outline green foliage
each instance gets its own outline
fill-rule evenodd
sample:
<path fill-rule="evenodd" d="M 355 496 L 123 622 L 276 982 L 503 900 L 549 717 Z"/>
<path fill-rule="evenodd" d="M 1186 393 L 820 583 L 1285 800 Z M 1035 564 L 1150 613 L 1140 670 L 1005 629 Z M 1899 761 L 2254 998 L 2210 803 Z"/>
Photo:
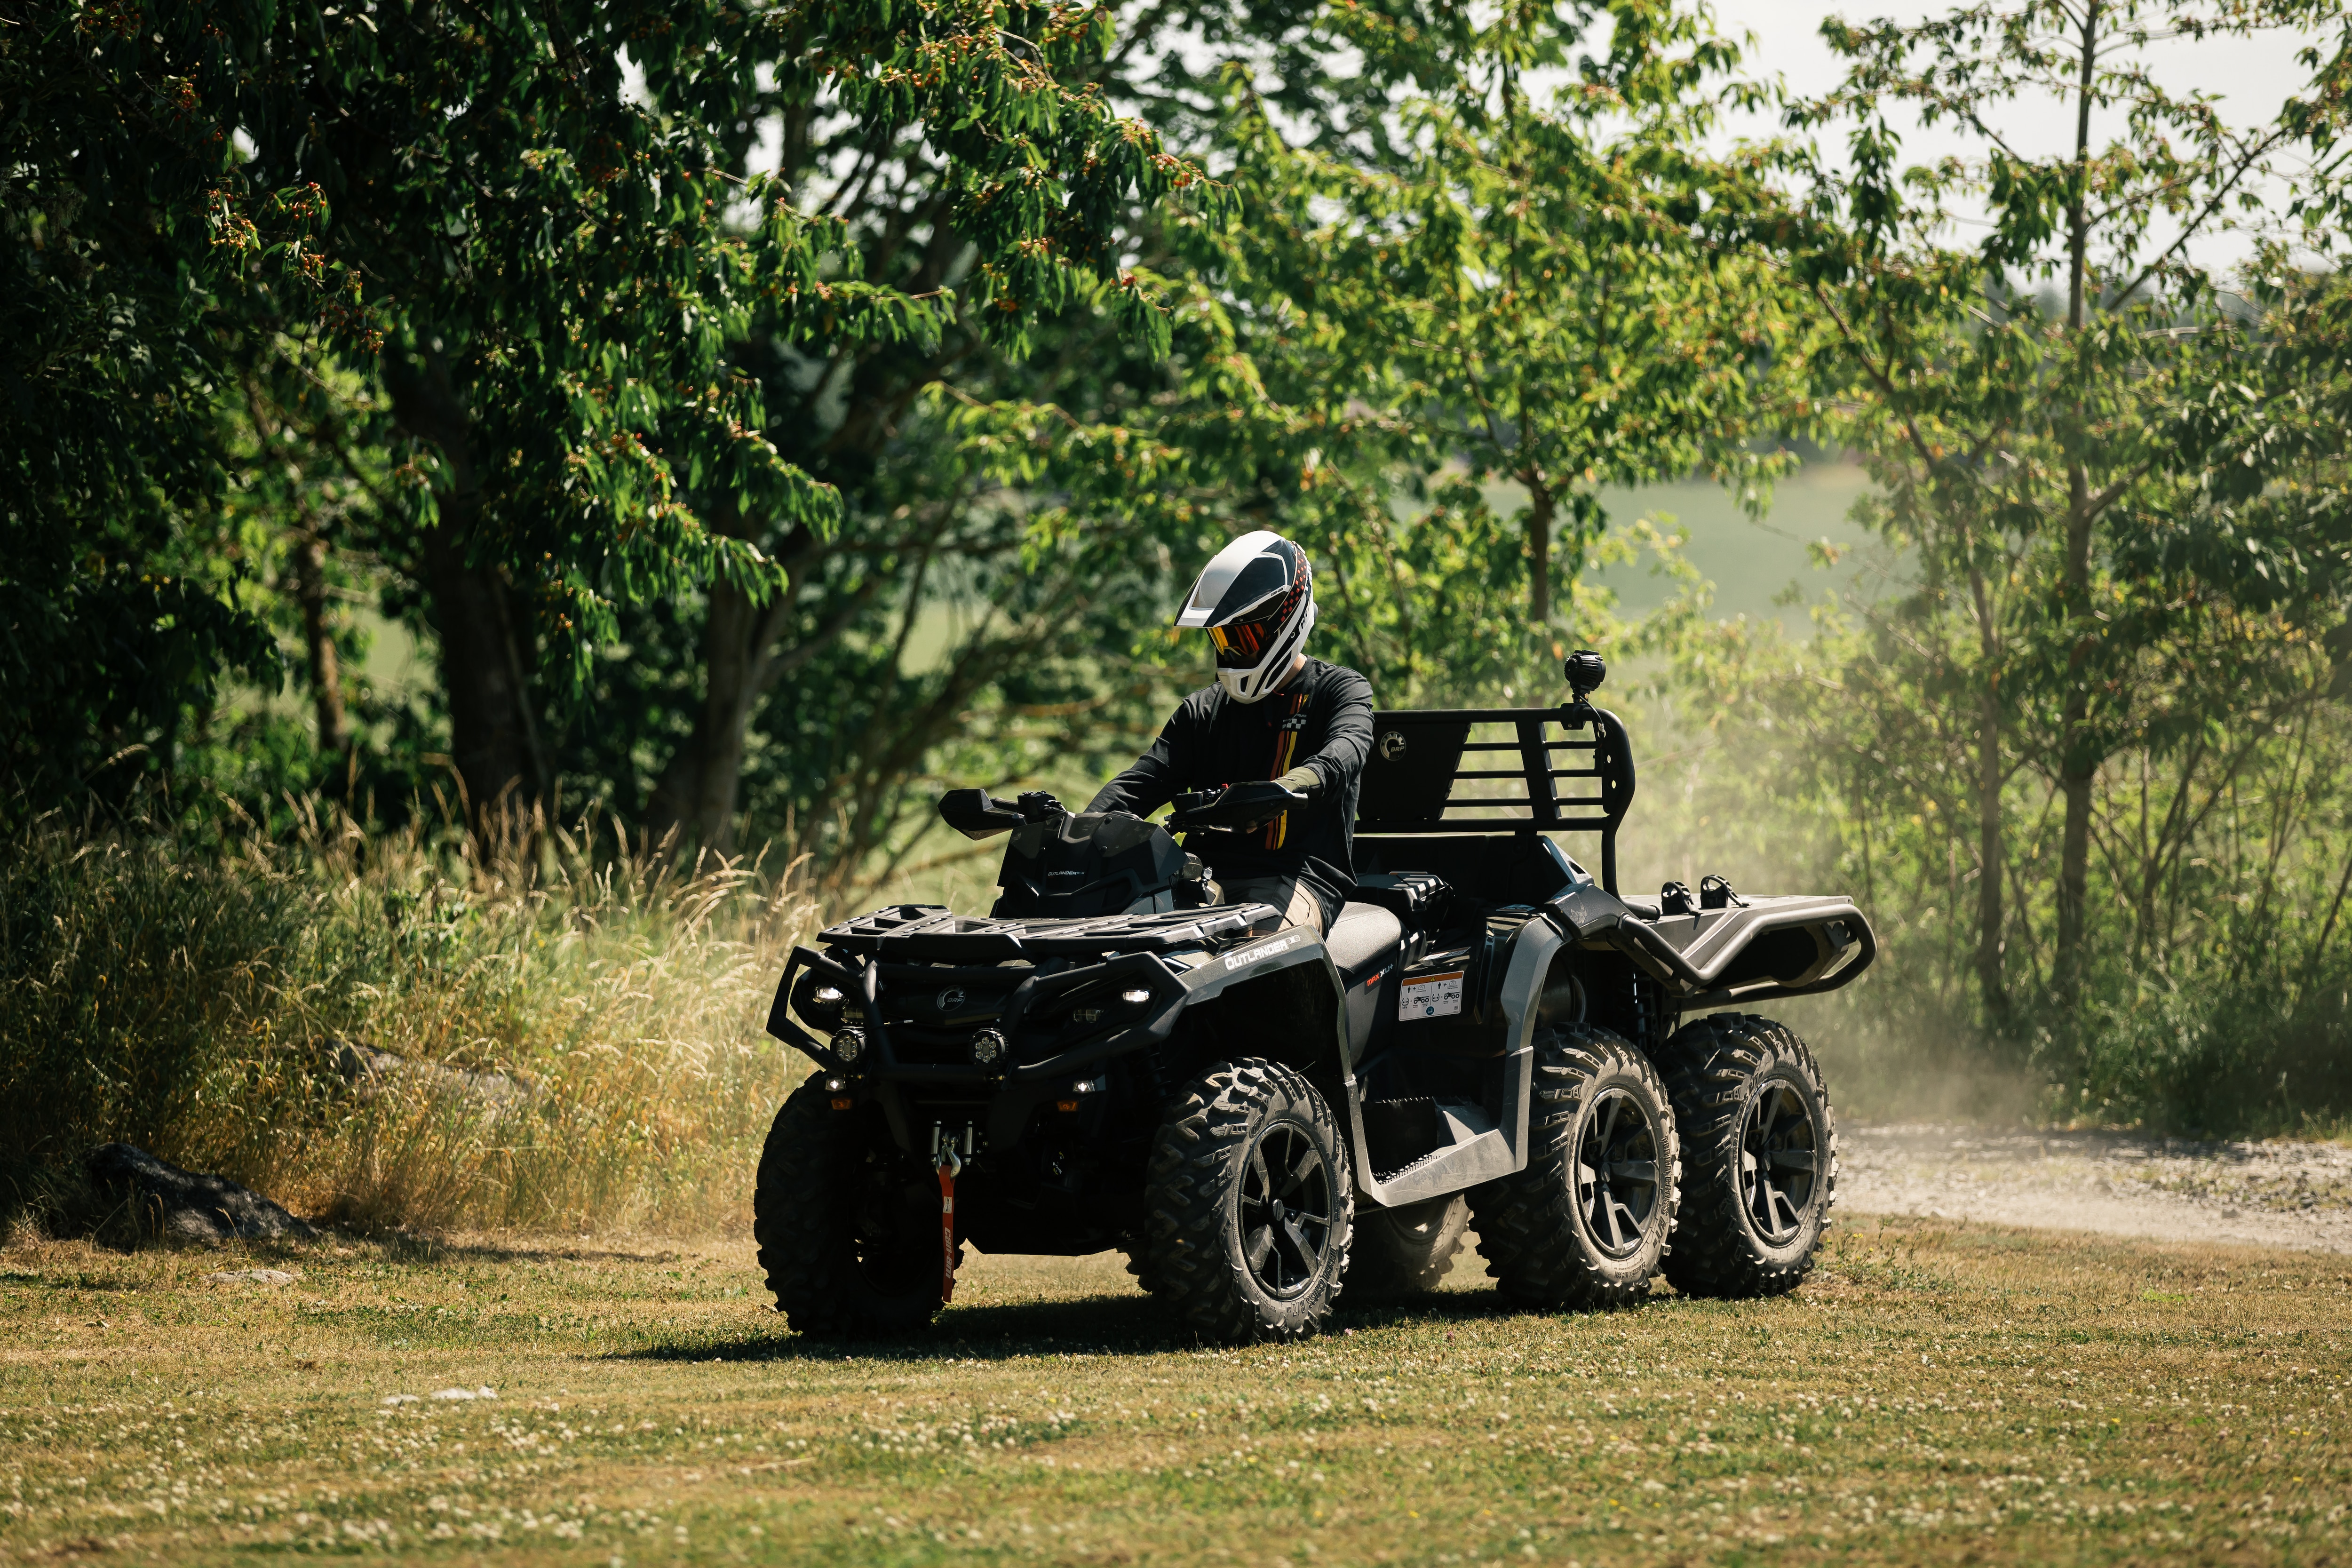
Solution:
<path fill-rule="evenodd" d="M 256 216 L 253 256 L 212 245 L 224 149 L 187 128 L 190 83 L 161 68 L 123 72 L 111 62 L 146 47 L 137 9 L 12 3 L 0 10 L 0 164 L 10 172 L 0 190 L 0 789 L 69 790 L 89 782 L 116 793 L 142 770 L 106 764 L 173 742 L 184 704 L 205 700 L 230 670 L 275 684 L 275 649 L 232 602 L 205 543 L 205 513 L 221 490 L 212 396 L 226 370 L 219 332 L 249 274 L 301 289 L 308 280 L 289 260 L 316 216 L 298 201 L 269 201 Z"/>
<path fill-rule="evenodd" d="M 1818 765 L 1833 773 L 1887 873 L 1941 889 L 1942 967 L 1924 984 L 1947 1006 L 1971 1001 L 1989 1028 L 2063 1054 L 2079 1050 L 2084 982 L 2097 969 L 2109 987 L 2190 939 L 2173 912 L 2202 856 L 2244 769 L 2278 765 L 2289 790 L 2306 788 L 2291 763 L 2331 676 L 2305 657 L 2313 631 L 2235 561 L 2217 574 L 2192 570 L 2180 532 L 2205 538 L 2214 489 L 2263 488 L 2250 469 L 2242 487 L 2211 463 L 2226 440 L 2192 438 L 2197 423 L 2284 360 L 2263 342 L 2280 323 L 2252 319 L 2198 263 L 2199 246 L 2267 217 L 2249 191 L 2325 143 L 2342 116 L 2342 53 L 2267 125 L 2232 131 L 2210 100 L 2169 92 L 2150 75 L 2145 50 L 2156 33 L 2242 36 L 2323 21 L 2321 8 L 2288 4 L 2214 11 L 2189 5 L 1963 7 L 1917 25 L 1824 27 L 1853 68 L 1840 91 L 1791 110 L 1796 124 L 1847 130 L 1850 169 L 1814 171 L 1813 227 L 1794 266 L 1830 333 L 1811 364 L 1829 433 L 1862 453 L 1879 490 L 1860 515 L 1917 563 L 1916 580 L 1863 605 L 1829 645 L 1843 694 L 1829 706 L 1795 694 L 1790 719 L 1818 725 Z M 2011 142 L 2003 118 L 2020 100 L 2049 91 L 2080 110 L 2071 147 L 2032 155 Z M 1970 150 L 1930 167 L 1903 165 L 1888 116 L 1900 110 L 1953 130 Z M 1955 248 L 1950 217 L 1961 202 L 1982 203 L 1993 219 L 1980 244 Z M 2298 840 L 2282 817 L 2268 863 L 2274 870 Z"/>
<path fill-rule="evenodd" d="M 303 437 L 330 455 L 394 449 L 375 542 L 397 571 L 432 578 L 438 630 L 454 636 L 453 572 L 489 570 L 526 621 L 513 661 L 534 669 L 541 643 L 574 669 L 617 629 L 617 606 L 714 581 L 758 600 L 782 591 L 786 573 L 749 537 L 703 525 L 707 508 L 822 538 L 838 524 L 838 493 L 767 439 L 761 384 L 731 363 L 747 339 L 790 348 L 934 343 L 957 322 L 1018 355 L 1041 318 L 1103 290 L 1117 321 L 1149 347 L 1165 321 L 1108 247 L 1123 206 L 1197 181 L 1191 168 L 1065 78 L 1100 54 L 1108 19 L 1089 6 L 613 5 L 245 8 L 230 18 L 175 6 L 29 5 L 6 16 L 5 96 L 41 108 L 8 121 L 11 376 L 12 555 L 12 695 L 46 660 L 121 557 L 138 576 L 223 487 L 216 398 L 290 336 L 322 379 L 321 349 L 381 375 L 390 398 L 357 430 L 310 420 Z M 939 200 L 926 243 L 953 252 L 959 276 L 912 289 L 866 274 L 849 217 L 796 200 L 802 170 L 747 178 L 743 161 L 760 119 L 782 105 L 829 123 L 839 144 L 926 148 Z M 152 633 L 206 636 L 205 658 L 149 658 L 168 692 L 89 697 L 85 710 L 163 711 L 207 698 L 224 650 L 263 658 L 252 616 L 227 607 L 225 626 L 125 600 Z M 456 693 L 457 747 L 478 791 L 495 784 L 467 729 L 530 724 Z M 47 728 L 98 725 L 32 690 L 22 705 Z M 156 520 L 122 542 L 124 500 Z"/>
<path fill-rule="evenodd" d="M 1039 469 L 1092 503 L 1040 514 L 1040 535 L 1057 539 L 1106 510 L 1138 519 L 1188 555 L 1240 527 L 1276 526 L 1305 542 L 1318 563 L 1325 636 L 1393 702 L 1498 690 L 1533 679 L 1572 642 L 1612 639 L 1604 603 L 1573 589 L 1608 527 L 1598 490 L 1712 468 L 1757 500 L 1775 463 L 1748 446 L 1788 407 L 1783 365 L 1803 333 L 1746 237 L 1776 206 L 1758 159 L 1709 160 L 1695 150 L 1721 101 L 1748 92 L 1727 76 L 1737 56 L 1686 15 L 1644 3 L 1611 8 L 1608 52 L 1577 57 L 1573 78 L 1545 104 L 1530 100 L 1527 73 L 1562 68 L 1584 39 L 1585 19 L 1534 6 L 1480 19 L 1455 6 L 1409 18 L 1340 7 L 1318 21 L 1331 49 L 1360 55 L 1365 79 L 1393 84 L 1381 115 L 1332 136 L 1297 131 L 1245 69 L 1230 73 L 1218 125 L 1237 205 L 1230 221 L 1178 211 L 1167 222 L 1169 282 L 1177 323 L 1167 392 L 1124 419 L 1129 435 L 1055 429 L 1054 411 L 1007 405 L 1005 452 L 1042 447 Z M 1507 513 L 1496 506 L 1507 486 L 1528 499 Z"/>
<path fill-rule="evenodd" d="M 15 838 L 0 862 L 0 1144 L 13 1160 L 65 1163 L 95 1142 L 122 1138 L 193 1168 L 226 1173 L 308 1212 L 363 1226 L 613 1223 L 629 1217 L 693 1222 L 731 1201 L 719 1174 L 751 1158 L 793 1060 L 760 1032 L 774 973 L 811 912 L 786 880 L 729 864 L 695 874 L 614 852 L 610 823 L 593 819 L 549 836 L 546 858 L 479 862 L 463 832 L 371 834 L 330 815 L 289 845 L 253 833 L 214 844 L 168 830 L 123 834 L 47 825 Z"/>
<path fill-rule="evenodd" d="M 715 579 L 764 597 L 782 577 L 752 542 L 702 527 L 698 509 L 717 506 L 823 534 L 837 522 L 838 497 L 766 439 L 761 388 L 730 364 L 736 345 L 756 331 L 817 344 L 935 342 L 948 321 L 971 314 L 1018 350 L 1035 319 L 1097 278 L 1106 205 L 1156 195 L 1190 174 L 1053 74 L 1095 37 L 1091 12 L 1040 12 L 1040 47 L 1017 47 L 985 5 L 751 7 L 709 4 L 684 8 L 497 6 L 480 15 L 419 11 L 383 29 L 342 16 L 334 47 L 238 89 L 261 171 L 311 176 L 346 216 L 328 242 L 379 282 L 366 331 L 381 323 L 397 422 L 418 439 L 410 496 L 420 525 L 456 503 L 483 512 L 467 547 L 527 576 L 546 624 L 580 653 L 614 632 L 613 606 Z M 943 159 L 944 218 L 977 250 L 968 312 L 952 286 L 909 291 L 866 276 L 844 218 L 799 205 L 788 180 L 740 177 L 743 129 L 778 101 L 809 105 L 870 142 L 919 132 Z M 317 97 L 348 107 L 330 127 L 299 107 Z M 646 81 L 642 103 L 625 90 L 623 49 Z"/>

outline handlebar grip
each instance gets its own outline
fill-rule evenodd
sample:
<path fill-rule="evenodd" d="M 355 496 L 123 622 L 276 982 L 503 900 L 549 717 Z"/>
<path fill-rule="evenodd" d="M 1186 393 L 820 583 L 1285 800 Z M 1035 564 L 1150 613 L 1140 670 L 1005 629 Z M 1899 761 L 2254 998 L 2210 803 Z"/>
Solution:
<path fill-rule="evenodd" d="M 1185 830 L 1213 827 L 1244 827 L 1265 821 L 1281 813 L 1310 804 L 1307 795 L 1284 788 L 1273 781 L 1250 781 L 1211 791 L 1195 792 L 1173 797 L 1171 826 Z"/>

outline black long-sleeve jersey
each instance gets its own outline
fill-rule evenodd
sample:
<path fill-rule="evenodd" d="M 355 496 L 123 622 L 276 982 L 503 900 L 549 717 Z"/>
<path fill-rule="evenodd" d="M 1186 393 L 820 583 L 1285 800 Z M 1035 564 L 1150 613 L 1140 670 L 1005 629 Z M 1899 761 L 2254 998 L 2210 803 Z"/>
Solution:
<path fill-rule="evenodd" d="M 1373 693 L 1366 678 L 1352 670 L 1310 658 L 1292 682 L 1254 705 L 1234 702 L 1218 684 L 1188 695 L 1146 753 L 1097 794 L 1089 811 L 1121 810 L 1146 816 L 1181 792 L 1280 776 L 1301 765 L 1314 769 L 1321 783 L 1312 800 L 1248 835 L 1228 832 L 1189 835 L 1185 843 L 1225 880 L 1259 876 L 1298 876 L 1316 892 L 1328 923 L 1353 889 L 1352 837 L 1360 778 L 1372 742 Z"/>

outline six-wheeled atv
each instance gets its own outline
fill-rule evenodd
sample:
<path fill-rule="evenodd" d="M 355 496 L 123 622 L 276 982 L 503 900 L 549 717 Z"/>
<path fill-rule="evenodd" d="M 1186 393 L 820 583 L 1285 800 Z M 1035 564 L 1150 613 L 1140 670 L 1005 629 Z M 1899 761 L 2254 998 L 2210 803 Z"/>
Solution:
<path fill-rule="evenodd" d="M 1380 712 L 1361 789 L 1355 851 L 1360 887 L 1326 935 L 1278 925 L 1272 907 L 1225 904 L 1166 828 L 1125 814 L 1071 815 L 1043 795 L 1006 804 L 966 789 L 941 801 L 948 824 L 975 838 L 1009 833 L 997 905 L 985 920 L 931 906 L 888 907 L 829 928 L 791 956 L 768 1026 L 822 1066 L 779 1112 L 757 1174 L 756 1232 L 769 1284 L 795 1330 L 896 1333 L 926 1325 L 950 1291 L 962 1241 L 987 1251 L 1073 1255 L 1122 1248 L 1139 1281 L 1192 1332 L 1219 1341 L 1299 1335 L 1319 1328 L 1340 1293 L 1423 1289 L 1444 1275 L 1469 1227 L 1506 1293 L 1538 1308 L 1604 1307 L 1640 1300 L 1660 1270 L 1682 1291 L 1742 1297 L 1791 1289 L 1811 1266 L 1835 1193 L 1835 1125 L 1814 1058 L 1786 1026 L 1727 1007 L 1843 986 L 1875 955 L 1869 924 L 1843 897 L 1741 897 L 1719 879 L 1641 899 L 1617 895 L 1615 838 L 1635 791 L 1624 728 L 1588 700 L 1604 673 L 1596 655 L 1569 660 L 1572 699 L 1557 708 Z M 1171 823 L 1200 847 L 1241 824 L 1220 791 L 1180 798 Z M 1551 841 L 1559 831 L 1599 835 L 1598 880 Z"/>

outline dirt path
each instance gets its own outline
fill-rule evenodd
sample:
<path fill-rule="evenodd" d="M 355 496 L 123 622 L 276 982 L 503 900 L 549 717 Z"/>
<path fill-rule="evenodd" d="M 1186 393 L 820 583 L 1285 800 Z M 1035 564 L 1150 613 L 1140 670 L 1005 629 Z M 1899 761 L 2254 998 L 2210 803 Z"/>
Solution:
<path fill-rule="evenodd" d="M 2207 1142 L 2100 1132 L 1993 1132 L 1957 1125 L 1849 1125 L 1840 1128 L 1839 1210 L 1852 1214 L 1908 1215 L 2165 1239 L 2239 1242 L 2298 1249 L 2352 1253 L 2352 1147 L 2325 1142 Z"/>

